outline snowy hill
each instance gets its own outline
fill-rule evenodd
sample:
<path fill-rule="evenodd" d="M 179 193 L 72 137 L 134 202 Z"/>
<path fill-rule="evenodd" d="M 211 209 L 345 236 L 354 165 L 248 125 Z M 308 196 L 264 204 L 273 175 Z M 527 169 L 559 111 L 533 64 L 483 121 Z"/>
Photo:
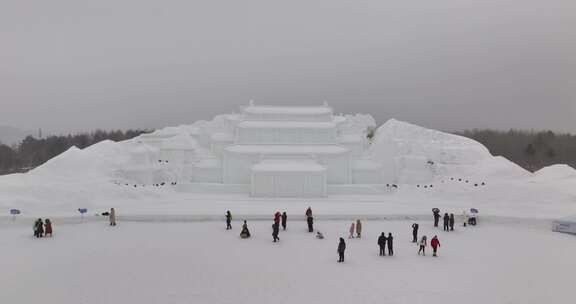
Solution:
<path fill-rule="evenodd" d="M 534 179 L 539 180 L 551 181 L 556 180 L 571 179 L 576 180 L 576 169 L 572 168 L 571 166 L 563 164 L 553 165 L 554 166 L 545 167 L 537 171 L 534 175 Z"/>
<path fill-rule="evenodd" d="M 421 127 L 413 124 L 391 119 L 377 129 L 374 139 L 372 150 L 374 158 L 384 163 L 391 173 L 399 176 L 400 183 L 419 183 L 432 181 L 435 177 L 446 176 L 457 176 L 465 178 L 475 177 L 480 179 L 495 178 L 510 178 L 527 177 L 531 174 L 517 165 L 502 157 L 493 157 L 487 148 L 478 142 L 468 138 Z"/>

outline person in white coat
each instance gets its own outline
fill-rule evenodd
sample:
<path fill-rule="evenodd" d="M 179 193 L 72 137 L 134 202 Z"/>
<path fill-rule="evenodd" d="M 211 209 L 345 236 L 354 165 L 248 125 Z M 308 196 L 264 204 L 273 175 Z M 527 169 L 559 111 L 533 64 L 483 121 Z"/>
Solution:
<path fill-rule="evenodd" d="M 466 227 L 469 219 L 468 215 L 465 209 L 462 214 L 462 218 L 463 226 Z"/>
<path fill-rule="evenodd" d="M 116 218 L 115 209 L 113 208 L 112 207 L 109 213 L 109 218 L 110 226 L 116 226 Z"/>

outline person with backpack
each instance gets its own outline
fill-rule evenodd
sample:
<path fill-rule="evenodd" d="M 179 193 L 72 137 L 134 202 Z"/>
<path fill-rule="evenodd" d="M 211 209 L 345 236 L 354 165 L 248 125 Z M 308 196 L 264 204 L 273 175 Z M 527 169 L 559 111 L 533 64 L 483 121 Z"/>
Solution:
<path fill-rule="evenodd" d="M 449 217 L 448 213 L 445 213 L 445 214 L 443 218 L 443 227 L 444 231 L 449 231 Z"/>
<path fill-rule="evenodd" d="M 434 208 L 433 211 L 434 223 L 434 227 L 438 228 L 438 223 L 441 216 L 440 215 L 440 210 L 438 208 Z"/>
<path fill-rule="evenodd" d="M 393 237 L 391 233 L 389 233 L 388 236 L 387 240 L 388 254 L 389 256 L 393 256 Z"/>
<path fill-rule="evenodd" d="M 50 236 L 51 238 L 53 234 L 52 224 L 50 220 L 51 219 L 45 219 L 44 228 L 44 234 L 47 238 L 49 234 Z"/>
<path fill-rule="evenodd" d="M 357 218 L 356 227 L 357 238 L 361 238 L 362 228 L 362 224 L 359 218 L 358 220 Z"/>
<path fill-rule="evenodd" d="M 439 246 L 440 248 L 440 243 L 438 237 L 435 235 L 432 239 L 430 243 L 432 248 L 433 248 L 433 256 L 436 257 L 437 257 L 437 250 Z"/>
<path fill-rule="evenodd" d="M 455 217 L 453 213 L 450 214 L 449 223 L 450 227 L 450 231 L 454 231 L 455 219 Z"/>
<path fill-rule="evenodd" d="M 287 224 L 287 213 L 284 211 L 281 216 L 281 223 L 284 231 L 286 230 Z"/>
<path fill-rule="evenodd" d="M 413 241 L 411 242 L 415 243 L 417 242 L 418 234 L 419 225 L 417 223 L 413 223 L 412 228 Z"/>
<path fill-rule="evenodd" d="M 424 235 L 420 241 L 419 246 L 418 256 L 421 252 L 424 257 L 425 255 L 425 249 L 427 245 L 427 237 Z"/>
<path fill-rule="evenodd" d="M 386 255 L 385 252 L 386 243 L 387 239 L 384 232 L 382 232 L 378 239 L 377 244 L 379 245 L 380 253 L 379 251 L 379 256 L 384 256 Z"/>
<path fill-rule="evenodd" d="M 231 230 L 232 228 L 231 224 L 232 218 L 231 212 L 228 210 L 226 213 L 226 223 L 227 225 L 226 230 Z"/>
<path fill-rule="evenodd" d="M 345 240 L 341 237 L 340 236 L 340 241 L 337 250 L 337 252 L 339 256 L 339 260 L 338 261 L 339 263 L 343 263 L 344 261 L 344 255 L 346 247 Z"/>

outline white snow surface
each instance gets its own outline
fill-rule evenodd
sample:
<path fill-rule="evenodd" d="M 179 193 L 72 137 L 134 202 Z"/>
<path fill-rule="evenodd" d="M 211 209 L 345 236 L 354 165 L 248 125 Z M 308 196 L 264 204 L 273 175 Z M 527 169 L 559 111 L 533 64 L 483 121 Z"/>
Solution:
<path fill-rule="evenodd" d="M 280 243 L 271 243 L 271 221 L 248 221 L 253 237 L 245 240 L 238 237 L 240 222 L 234 221 L 232 231 L 224 230 L 224 222 L 156 223 L 141 223 L 121 221 L 117 227 L 108 227 L 105 222 L 62 224 L 55 221 L 53 238 L 33 239 L 29 225 L 5 224 L 0 231 L 0 245 L 2 249 L 0 288 L 0 303 L 53 303 L 66 304 L 151 303 L 166 304 L 189 303 L 331 303 L 464 303 L 475 304 L 498 303 L 569 303 L 573 297 L 573 271 L 576 267 L 576 237 L 569 235 L 549 232 L 548 227 L 535 223 L 509 222 L 505 224 L 485 222 L 476 227 L 457 227 L 455 232 L 446 233 L 433 228 L 430 221 L 421 221 L 420 233 L 430 237 L 437 233 L 441 243 L 438 257 L 432 257 L 428 246 L 426 256 L 417 256 L 417 247 L 411 242 L 410 221 L 364 221 L 362 239 L 347 239 L 346 259 L 343 264 L 336 263 L 337 237 L 346 236 L 350 221 L 317 221 L 316 226 L 326 237 L 320 241 L 306 231 L 302 216 L 289 214 L 287 232 L 280 231 Z M 379 257 L 376 241 L 381 231 L 394 234 L 395 256 Z"/>

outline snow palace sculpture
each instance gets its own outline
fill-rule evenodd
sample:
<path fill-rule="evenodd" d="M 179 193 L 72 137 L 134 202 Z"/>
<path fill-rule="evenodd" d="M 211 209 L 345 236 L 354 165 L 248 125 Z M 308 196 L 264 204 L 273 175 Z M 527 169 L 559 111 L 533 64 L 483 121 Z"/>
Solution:
<path fill-rule="evenodd" d="M 368 115 L 334 115 L 332 108 L 325 104 L 321 106 L 275 106 L 258 105 L 252 104 L 242 107 L 239 114 L 220 115 L 213 121 L 187 127 L 195 148 L 196 154 L 203 149 L 201 158 L 196 156 L 190 167 L 191 174 L 190 179 L 193 184 L 212 185 L 217 184 L 234 186 L 245 185 L 246 192 L 257 197 L 323 197 L 327 195 L 331 185 L 350 186 L 354 184 L 381 184 L 383 178 L 380 164 L 371 159 L 368 152 L 368 133 L 375 125 L 373 118 Z M 186 149 L 180 140 L 165 140 L 159 151 L 160 155 L 167 155 L 166 159 L 186 159 Z M 167 134 L 152 134 L 143 139 L 150 143 Z"/>

